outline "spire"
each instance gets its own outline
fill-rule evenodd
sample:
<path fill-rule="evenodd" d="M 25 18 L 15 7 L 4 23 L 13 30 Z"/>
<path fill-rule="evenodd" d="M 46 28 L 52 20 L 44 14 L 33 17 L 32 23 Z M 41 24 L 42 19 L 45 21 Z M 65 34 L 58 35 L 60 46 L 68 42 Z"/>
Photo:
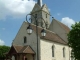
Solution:
<path fill-rule="evenodd" d="M 42 0 L 37 0 L 38 5 L 41 6 L 42 6 Z"/>

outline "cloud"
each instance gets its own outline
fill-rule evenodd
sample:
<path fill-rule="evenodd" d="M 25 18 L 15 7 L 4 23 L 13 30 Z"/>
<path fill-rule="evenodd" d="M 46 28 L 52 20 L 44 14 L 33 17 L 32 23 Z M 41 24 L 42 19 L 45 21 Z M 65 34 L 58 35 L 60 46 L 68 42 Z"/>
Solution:
<path fill-rule="evenodd" d="M 4 45 L 6 43 L 4 41 L 0 39 L 0 45 Z"/>
<path fill-rule="evenodd" d="M 35 3 L 35 1 L 31 0 L 0 0 L 0 20 L 2 20 L 3 19 L 4 21 L 7 16 L 13 16 L 11 17 L 18 16 L 22 16 L 27 14 L 30 13 L 30 12 L 32 9 Z"/>
<path fill-rule="evenodd" d="M 68 26 L 70 29 L 71 27 L 71 25 L 76 23 L 75 22 L 73 19 L 72 19 L 68 17 L 63 17 L 65 18 L 62 18 L 61 22 Z"/>

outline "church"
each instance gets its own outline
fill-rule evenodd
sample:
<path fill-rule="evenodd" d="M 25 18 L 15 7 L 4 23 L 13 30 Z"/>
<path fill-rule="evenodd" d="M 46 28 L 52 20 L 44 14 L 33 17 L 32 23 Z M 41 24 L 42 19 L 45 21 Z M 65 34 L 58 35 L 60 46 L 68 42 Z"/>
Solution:
<path fill-rule="evenodd" d="M 53 18 L 52 19 L 51 23 L 50 20 L 50 16 L 51 16 L 47 6 L 46 4 L 42 4 L 42 0 L 37 0 L 37 2 L 34 6 L 32 10 L 29 15 L 31 15 L 31 22 L 29 23 L 28 21 L 24 21 L 21 26 L 16 36 L 12 42 L 12 43 L 11 47 L 9 51 L 6 55 L 6 60 L 7 60 L 7 58 L 11 59 L 12 60 L 71 60 L 71 50 L 69 46 L 68 48 L 67 42 L 68 44 L 67 35 L 69 33 L 70 29 L 65 25 L 57 20 Z M 32 30 L 29 30 L 30 29 Z"/>

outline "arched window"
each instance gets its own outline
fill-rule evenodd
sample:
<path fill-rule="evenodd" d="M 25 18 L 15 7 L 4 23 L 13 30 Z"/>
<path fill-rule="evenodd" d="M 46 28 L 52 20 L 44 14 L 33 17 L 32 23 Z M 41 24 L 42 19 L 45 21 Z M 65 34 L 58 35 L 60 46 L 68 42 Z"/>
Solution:
<path fill-rule="evenodd" d="M 63 48 L 63 57 L 65 57 L 65 48 Z"/>
<path fill-rule="evenodd" d="M 24 43 L 28 42 L 27 41 L 27 38 L 25 36 L 24 38 Z"/>
<path fill-rule="evenodd" d="M 52 57 L 54 57 L 54 56 L 55 50 L 54 52 L 55 48 L 54 50 L 54 44 L 52 47 Z"/>

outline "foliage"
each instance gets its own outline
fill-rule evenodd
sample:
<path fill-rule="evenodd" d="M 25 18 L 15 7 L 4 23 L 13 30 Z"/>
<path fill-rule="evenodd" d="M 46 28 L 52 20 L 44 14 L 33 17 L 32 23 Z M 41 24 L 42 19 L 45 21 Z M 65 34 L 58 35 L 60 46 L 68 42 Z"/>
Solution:
<path fill-rule="evenodd" d="M 72 49 L 73 56 L 72 54 L 72 56 L 76 58 L 74 59 L 80 60 L 80 22 L 76 23 L 70 27 L 72 27 L 72 28 L 68 35 L 68 44 Z"/>
<path fill-rule="evenodd" d="M 0 46 L 0 58 L 5 58 L 5 53 L 9 51 L 10 47 L 8 46 L 3 45 L 5 46 Z"/>

